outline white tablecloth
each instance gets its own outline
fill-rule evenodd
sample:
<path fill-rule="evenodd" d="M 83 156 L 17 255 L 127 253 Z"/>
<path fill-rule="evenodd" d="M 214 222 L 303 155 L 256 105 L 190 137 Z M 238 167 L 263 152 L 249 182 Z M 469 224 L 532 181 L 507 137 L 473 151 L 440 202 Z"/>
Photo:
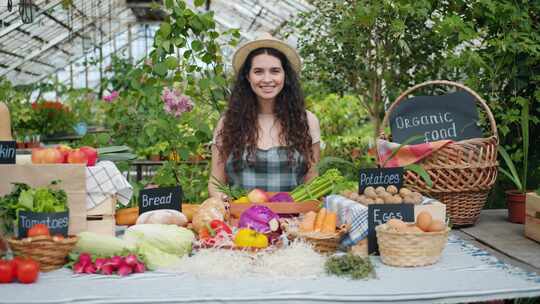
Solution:
<path fill-rule="evenodd" d="M 326 276 L 315 278 L 285 279 L 273 279 L 261 277 L 241 277 L 231 280 L 198 277 L 192 274 L 179 274 L 151 272 L 124 277 L 93 275 L 73 275 L 70 270 L 64 269 L 48 273 L 43 273 L 37 283 L 31 285 L 13 284 L 0 284 L 0 303 L 211 303 L 216 302 L 247 303 L 318 303 L 330 301 L 334 302 L 397 303 L 452 303 L 523 297 L 540 296 L 540 278 L 537 274 L 524 272 L 499 261 L 492 256 L 452 236 L 440 261 L 435 265 L 418 268 L 396 268 L 383 265 L 377 257 L 372 257 L 376 270 L 376 278 L 358 281 Z"/>

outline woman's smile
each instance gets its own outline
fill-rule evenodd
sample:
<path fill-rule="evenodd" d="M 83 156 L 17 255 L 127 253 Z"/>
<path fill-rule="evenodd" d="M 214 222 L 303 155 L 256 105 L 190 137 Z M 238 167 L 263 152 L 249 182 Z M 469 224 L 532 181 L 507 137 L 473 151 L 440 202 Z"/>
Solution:
<path fill-rule="evenodd" d="M 280 93 L 283 88 L 285 76 L 283 68 L 279 59 L 273 56 L 266 54 L 260 54 L 253 58 L 252 66 L 249 72 L 248 79 L 252 89 L 260 102 L 274 101 L 276 96 Z"/>

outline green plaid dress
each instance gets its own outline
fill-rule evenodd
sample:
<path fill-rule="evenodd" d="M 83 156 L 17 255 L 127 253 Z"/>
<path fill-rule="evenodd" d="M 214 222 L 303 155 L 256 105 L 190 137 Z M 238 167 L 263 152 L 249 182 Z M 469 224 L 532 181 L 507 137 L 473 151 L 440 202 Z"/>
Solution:
<path fill-rule="evenodd" d="M 228 178 L 228 183 L 232 186 L 237 186 L 247 190 L 258 188 L 266 191 L 275 192 L 286 192 L 290 191 L 303 182 L 304 177 L 307 172 L 307 165 L 304 158 L 299 152 L 294 151 L 291 163 L 288 161 L 287 148 L 282 146 L 274 147 L 267 150 L 256 149 L 256 159 L 253 165 L 247 161 L 247 152 L 244 152 L 242 159 L 234 161 L 230 155 L 225 165 L 225 171 Z"/>

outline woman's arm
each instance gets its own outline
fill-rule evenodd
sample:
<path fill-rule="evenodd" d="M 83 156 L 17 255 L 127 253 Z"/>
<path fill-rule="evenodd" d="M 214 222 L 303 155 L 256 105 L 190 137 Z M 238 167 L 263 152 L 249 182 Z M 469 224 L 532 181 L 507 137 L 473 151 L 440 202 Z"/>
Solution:
<path fill-rule="evenodd" d="M 313 160 L 311 163 L 308 171 L 304 177 L 304 181 L 305 183 L 318 176 L 318 172 L 316 168 L 316 166 L 318 163 L 320 159 L 320 142 L 317 142 L 312 145 Z"/>
<path fill-rule="evenodd" d="M 214 183 L 217 178 L 218 183 L 223 183 L 223 184 L 227 182 L 225 171 L 225 162 L 221 160 L 220 154 L 216 144 L 212 144 L 211 174 L 209 178 L 208 189 L 210 197 L 215 197 L 223 200 L 227 198 L 225 194 L 219 191 Z"/>
<path fill-rule="evenodd" d="M 11 130 L 11 126 L 10 113 L 8 107 L 2 102 L 0 102 L 0 140 L 12 140 Z"/>

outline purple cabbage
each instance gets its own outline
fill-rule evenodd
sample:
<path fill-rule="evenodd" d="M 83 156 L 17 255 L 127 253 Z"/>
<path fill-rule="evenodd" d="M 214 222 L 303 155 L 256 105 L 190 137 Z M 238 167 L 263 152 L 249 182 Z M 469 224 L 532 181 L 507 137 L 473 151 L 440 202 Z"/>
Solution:
<path fill-rule="evenodd" d="M 294 202 L 294 199 L 286 192 L 278 192 L 269 199 L 269 202 Z"/>
<path fill-rule="evenodd" d="M 266 206 L 259 205 L 255 205 L 246 210 L 241 214 L 238 227 L 243 228 L 249 228 L 257 231 L 261 233 L 268 233 L 279 229 L 279 216 Z"/>

